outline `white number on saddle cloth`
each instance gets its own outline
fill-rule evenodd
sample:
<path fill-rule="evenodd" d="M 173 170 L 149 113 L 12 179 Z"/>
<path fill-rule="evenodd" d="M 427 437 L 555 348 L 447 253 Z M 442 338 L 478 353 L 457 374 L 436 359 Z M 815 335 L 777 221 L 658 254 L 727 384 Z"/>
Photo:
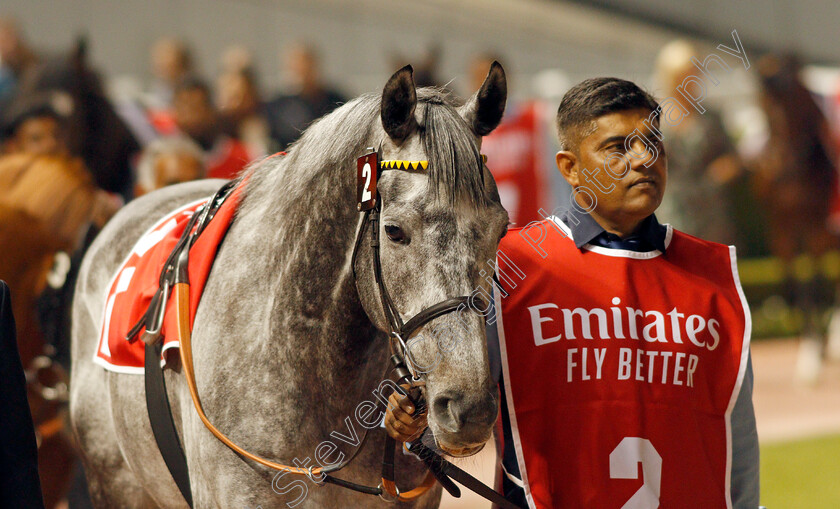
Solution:
<path fill-rule="evenodd" d="M 135 267 L 126 267 L 121 272 L 114 292 L 107 301 L 104 324 L 101 341 L 101 352 L 109 357 L 112 355 L 108 344 L 108 333 L 110 325 L 111 317 L 115 301 L 118 295 L 128 290 L 129 285 L 136 269 Z"/>
<path fill-rule="evenodd" d="M 100 352 L 106 356 L 111 357 L 111 352 L 108 343 L 108 337 L 110 329 L 111 318 L 115 301 L 118 295 L 127 291 L 136 269 L 137 268 L 128 264 L 131 260 L 135 260 L 141 257 L 153 247 L 162 241 L 170 231 L 177 226 L 177 222 L 174 217 L 166 222 L 163 226 L 156 228 L 142 237 L 133 248 L 131 253 L 126 261 L 126 265 L 119 274 L 114 291 L 107 300 L 103 326 L 100 332 Z M 187 215 L 191 215 L 194 212 L 190 211 Z"/>
<path fill-rule="evenodd" d="M 643 484 L 622 507 L 622 509 L 655 509 L 659 507 L 659 501 L 662 471 L 662 458 L 649 440 L 637 437 L 625 437 L 610 454 L 610 478 L 615 479 L 638 479 L 638 462 L 642 463 Z"/>

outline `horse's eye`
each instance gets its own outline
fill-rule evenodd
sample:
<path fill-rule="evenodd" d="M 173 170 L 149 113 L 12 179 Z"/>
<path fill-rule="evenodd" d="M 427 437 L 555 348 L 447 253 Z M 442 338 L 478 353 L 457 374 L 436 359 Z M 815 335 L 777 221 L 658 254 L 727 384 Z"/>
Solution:
<path fill-rule="evenodd" d="M 391 241 L 401 243 L 407 244 L 408 240 L 405 234 L 401 228 L 397 226 L 393 225 L 385 225 L 385 230 L 388 237 Z"/>

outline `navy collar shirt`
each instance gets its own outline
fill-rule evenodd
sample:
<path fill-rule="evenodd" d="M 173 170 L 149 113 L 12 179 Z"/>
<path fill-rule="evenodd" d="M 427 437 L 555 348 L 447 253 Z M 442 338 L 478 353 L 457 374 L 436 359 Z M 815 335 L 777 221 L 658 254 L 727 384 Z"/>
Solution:
<path fill-rule="evenodd" d="M 587 244 L 612 249 L 619 249 L 640 252 L 658 250 L 665 254 L 666 249 L 665 242 L 667 228 L 659 223 L 654 214 L 645 218 L 636 233 L 623 238 L 607 231 L 588 214 L 573 207 L 560 214 L 559 219 L 570 228 L 576 247 L 580 249 Z"/>

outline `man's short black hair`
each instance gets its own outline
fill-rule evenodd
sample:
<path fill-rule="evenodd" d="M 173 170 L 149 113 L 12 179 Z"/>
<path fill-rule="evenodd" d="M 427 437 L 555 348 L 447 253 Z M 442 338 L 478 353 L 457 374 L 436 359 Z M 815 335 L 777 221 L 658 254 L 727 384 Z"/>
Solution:
<path fill-rule="evenodd" d="M 571 88 L 564 96 L 558 109 L 556 123 L 561 149 L 576 151 L 581 140 L 593 132 L 595 120 L 604 115 L 621 111 L 642 108 L 654 112 L 660 107 L 657 101 L 633 82 L 613 77 L 602 77 L 588 79 Z"/>

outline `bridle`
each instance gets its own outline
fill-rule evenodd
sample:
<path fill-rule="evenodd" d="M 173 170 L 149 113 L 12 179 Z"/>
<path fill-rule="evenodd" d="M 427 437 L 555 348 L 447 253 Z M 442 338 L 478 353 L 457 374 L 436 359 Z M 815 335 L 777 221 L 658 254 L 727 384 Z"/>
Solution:
<path fill-rule="evenodd" d="M 146 388 L 146 401 L 154 436 L 168 469 L 189 506 L 193 506 L 186 459 L 172 419 L 160 358 L 162 349 L 161 332 L 168 294 L 172 293 L 177 315 L 176 322 L 181 364 L 194 406 L 202 422 L 214 436 L 239 455 L 272 469 L 306 476 L 319 486 L 328 483 L 396 502 L 407 502 L 420 497 L 433 486 L 436 480 L 455 497 L 460 497 L 460 491 L 451 478 L 505 509 L 515 509 L 520 507 L 439 456 L 418 441 L 407 448 L 429 468 L 426 477 L 415 489 L 400 493 L 395 482 L 394 461 L 396 441 L 386 435 L 381 484 L 375 487 L 358 484 L 330 475 L 350 464 L 363 447 L 367 437 L 367 427 L 356 450 L 345 462 L 325 467 L 299 467 L 276 463 L 249 452 L 234 443 L 211 423 L 204 411 L 198 394 L 193 367 L 190 318 L 189 253 L 191 247 L 225 200 L 243 180 L 235 180 L 226 184 L 207 202 L 196 210 L 162 269 L 159 288 L 146 313 L 127 335 L 129 341 L 135 341 L 139 332 L 144 328 Z M 465 296 L 451 298 L 426 308 L 404 323 L 385 286 L 381 268 L 379 230 L 381 203 L 377 189 L 374 206 L 366 210 L 357 234 L 351 260 L 354 278 L 357 282 L 355 268 L 357 255 L 368 225 L 371 225 L 370 244 L 372 248 L 373 270 L 383 310 L 389 325 L 390 362 L 394 365 L 385 374 L 394 371 L 398 383 L 408 383 L 407 396 L 412 399 L 418 412 L 423 409 L 422 390 L 424 383 L 411 358 L 406 342 L 416 330 L 434 319 L 467 306 L 471 297 Z M 382 161 L 376 168 L 377 175 L 385 169 L 408 169 L 421 167 L 420 162 Z"/>
<path fill-rule="evenodd" d="M 420 373 L 411 358 L 407 344 L 413 333 L 431 321 L 446 314 L 469 307 L 470 296 L 453 297 L 425 308 L 416 314 L 406 322 L 404 322 L 386 287 L 382 273 L 380 250 L 380 234 L 379 229 L 382 201 L 377 187 L 373 200 L 373 207 L 363 211 L 363 218 L 356 237 L 351 262 L 354 279 L 358 285 L 358 278 L 356 272 L 356 259 L 368 225 L 370 225 L 370 244 L 372 253 L 374 278 L 378 288 L 379 299 L 390 330 L 389 335 L 392 359 L 395 363 L 395 368 L 402 364 L 407 368 L 411 376 L 411 387 L 421 381 Z M 378 165 L 378 175 L 387 170 L 396 170 L 411 171 L 428 167 L 428 161 L 380 161 Z"/>

